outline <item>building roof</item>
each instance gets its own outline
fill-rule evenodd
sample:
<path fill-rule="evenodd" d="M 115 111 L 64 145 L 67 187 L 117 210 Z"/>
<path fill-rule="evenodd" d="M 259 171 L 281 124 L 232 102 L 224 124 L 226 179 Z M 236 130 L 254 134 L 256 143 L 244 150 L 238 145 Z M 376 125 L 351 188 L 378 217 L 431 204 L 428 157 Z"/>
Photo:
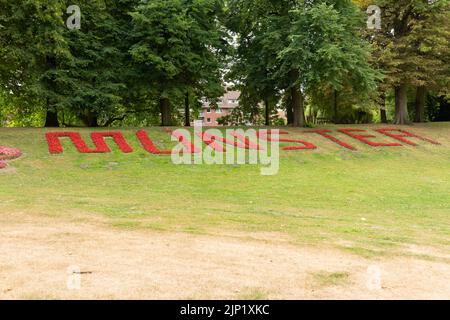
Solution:
<path fill-rule="evenodd" d="M 240 96 L 240 91 L 227 91 L 222 98 L 233 100 L 238 100 Z"/>
<path fill-rule="evenodd" d="M 223 96 L 219 98 L 218 103 L 218 107 L 222 109 L 233 109 L 237 107 L 238 105 L 238 100 L 240 96 L 240 91 L 233 91 L 231 90 L 226 92 Z M 209 102 L 205 102 L 202 107 L 203 109 L 207 108 L 211 108 Z"/>

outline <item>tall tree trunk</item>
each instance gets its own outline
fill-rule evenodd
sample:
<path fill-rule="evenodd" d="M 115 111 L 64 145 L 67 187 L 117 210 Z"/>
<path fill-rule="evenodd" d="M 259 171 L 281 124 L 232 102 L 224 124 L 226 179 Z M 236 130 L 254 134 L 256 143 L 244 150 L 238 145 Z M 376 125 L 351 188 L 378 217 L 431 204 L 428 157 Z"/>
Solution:
<path fill-rule="evenodd" d="M 96 113 L 89 111 L 87 113 L 87 123 L 88 127 L 90 127 L 94 128 L 98 127 L 98 117 Z"/>
<path fill-rule="evenodd" d="M 186 92 L 185 97 L 185 126 L 188 127 L 190 126 L 190 107 L 189 96 L 189 92 Z"/>
<path fill-rule="evenodd" d="M 317 123 L 316 122 L 316 119 L 314 109 L 311 107 L 310 106 L 309 113 L 309 117 L 308 121 L 313 124 Z"/>
<path fill-rule="evenodd" d="M 380 95 L 381 104 L 380 109 L 380 115 L 381 123 L 387 124 L 385 123 L 389 122 L 387 121 L 386 104 L 386 96 L 385 92 L 382 92 Z"/>
<path fill-rule="evenodd" d="M 291 97 L 293 113 L 293 126 L 297 126 L 301 127 L 305 126 L 304 105 L 304 98 L 302 93 L 299 88 L 295 86 L 291 88 Z"/>
<path fill-rule="evenodd" d="M 54 103 L 47 95 L 46 101 L 46 105 L 47 111 L 46 116 L 45 127 L 59 127 L 58 117 L 56 108 L 54 108 Z M 56 60 L 55 58 L 50 56 L 46 56 L 46 61 L 47 69 L 50 70 L 54 70 L 56 67 Z M 55 89 L 55 82 L 53 78 L 53 77 L 50 79 L 47 78 L 46 83 L 47 89 L 54 91 Z"/>
<path fill-rule="evenodd" d="M 293 112 L 291 99 L 289 99 L 287 104 L 286 107 L 286 111 L 287 123 L 288 125 L 292 125 L 293 123 Z"/>
<path fill-rule="evenodd" d="M 396 87 L 395 88 L 395 115 L 394 124 L 399 124 L 401 125 L 410 123 L 409 118 L 407 107 L 407 88 L 405 84 L 402 84 Z"/>
<path fill-rule="evenodd" d="M 45 127 L 59 127 L 58 116 L 56 111 L 54 111 L 48 110 L 46 114 Z"/>
<path fill-rule="evenodd" d="M 425 103 L 427 91 L 425 86 L 418 86 L 416 90 L 415 112 L 415 122 L 425 122 Z"/>
<path fill-rule="evenodd" d="M 265 124 L 266 126 L 270 126 L 270 109 L 269 100 L 266 96 L 265 101 Z"/>
<path fill-rule="evenodd" d="M 86 126 L 89 127 L 99 127 L 98 120 L 98 115 L 88 110 L 87 110 L 82 117 L 82 119 L 81 119 Z"/>
<path fill-rule="evenodd" d="M 304 108 L 305 98 L 302 92 L 299 89 L 300 97 L 299 115 L 300 116 L 299 121 L 299 126 L 304 127 L 306 127 L 305 110 Z"/>
<path fill-rule="evenodd" d="M 304 103 L 304 98 L 299 86 L 293 85 L 290 90 L 291 96 L 291 100 L 293 116 L 293 120 L 292 125 L 295 126 L 305 126 Z M 299 77 L 299 73 L 298 70 L 290 70 L 289 74 L 292 84 L 296 83 Z"/>
<path fill-rule="evenodd" d="M 286 106 L 286 111 L 287 125 L 292 125 L 293 121 L 293 112 L 292 108 L 291 95 L 290 91 L 286 91 L 284 94 L 284 98 L 283 99 Z"/>
<path fill-rule="evenodd" d="M 88 122 L 88 126 L 91 127 L 99 127 L 98 120 L 98 116 L 95 114 L 90 114 Z"/>
<path fill-rule="evenodd" d="M 334 89 L 333 92 L 333 103 L 334 115 L 334 119 L 333 121 L 336 125 L 339 121 L 338 114 L 338 94 L 337 90 Z"/>
<path fill-rule="evenodd" d="M 386 124 L 388 123 L 386 111 L 386 109 L 380 109 L 380 113 L 381 123 Z"/>
<path fill-rule="evenodd" d="M 160 103 L 161 121 L 161 125 L 164 126 L 170 126 L 171 124 L 170 104 L 169 99 L 167 98 L 160 98 Z"/>
<path fill-rule="evenodd" d="M 387 118 L 386 109 L 380 109 L 380 111 L 381 123 L 386 124 L 388 123 Z"/>

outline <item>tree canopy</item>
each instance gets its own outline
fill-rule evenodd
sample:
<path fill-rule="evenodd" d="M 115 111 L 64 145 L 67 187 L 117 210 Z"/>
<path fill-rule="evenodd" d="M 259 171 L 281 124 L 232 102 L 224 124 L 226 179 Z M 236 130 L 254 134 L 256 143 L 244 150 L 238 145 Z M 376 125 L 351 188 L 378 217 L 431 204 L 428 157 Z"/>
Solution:
<path fill-rule="evenodd" d="M 197 114 L 203 97 L 215 102 L 229 86 L 241 91 L 238 109 L 221 123 L 246 123 L 272 125 L 278 123 L 277 114 L 284 109 L 288 124 L 298 126 L 312 125 L 318 116 L 337 123 L 363 122 L 377 120 L 386 121 L 391 114 L 395 123 L 404 124 L 413 119 L 418 122 L 441 119 L 432 115 L 446 113 L 438 110 L 447 108 L 450 95 L 450 0 L 380 0 L 380 29 L 367 29 L 369 1 L 363 0 L 128 0 L 79 0 L 76 5 L 81 9 L 81 23 L 79 28 L 70 28 L 71 1 L 0 0 L 0 97 L 2 122 L 11 125 L 80 126 L 141 125 L 189 125 L 192 113 Z M 393 107 L 387 116 L 385 110 L 392 101 Z"/>

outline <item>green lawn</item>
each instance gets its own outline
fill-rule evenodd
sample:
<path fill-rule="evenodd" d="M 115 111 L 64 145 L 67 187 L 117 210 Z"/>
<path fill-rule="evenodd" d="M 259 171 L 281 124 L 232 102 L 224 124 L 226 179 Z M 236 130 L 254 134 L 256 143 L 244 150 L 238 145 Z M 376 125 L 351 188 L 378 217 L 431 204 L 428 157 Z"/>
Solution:
<path fill-rule="evenodd" d="M 441 145 L 419 142 L 419 146 L 372 148 L 341 134 L 336 135 L 357 147 L 358 151 L 347 150 L 315 134 L 302 134 L 302 129 L 286 129 L 291 133 L 290 137 L 300 137 L 316 144 L 319 149 L 312 151 L 281 151 L 280 173 L 274 176 L 262 176 L 258 167 L 250 165 L 232 166 L 197 166 L 173 165 L 169 156 L 156 156 L 143 151 L 135 136 L 136 129 L 122 129 L 135 151 L 130 154 L 123 154 L 114 146 L 111 154 L 79 154 L 68 141 L 64 142 L 65 153 L 58 155 L 49 155 L 45 136 L 46 129 L 0 128 L 0 145 L 19 148 L 25 153 L 22 158 L 9 163 L 11 169 L 0 171 L 0 213 L 23 213 L 102 221 L 119 228 L 137 228 L 219 235 L 232 234 L 244 237 L 262 231 L 275 239 L 284 237 L 297 244 L 339 247 L 366 256 L 376 256 L 384 254 L 401 254 L 403 245 L 414 244 L 447 248 L 450 244 L 450 122 L 412 126 L 405 129 L 438 141 Z M 150 128 L 148 133 L 161 147 L 174 145 L 162 128 Z M 90 129 L 65 129 L 65 131 L 79 131 L 87 139 Z M 364 128 L 369 130 L 378 126 L 353 125 L 352 128 Z M 391 139 L 377 134 L 380 140 L 391 141 Z"/>

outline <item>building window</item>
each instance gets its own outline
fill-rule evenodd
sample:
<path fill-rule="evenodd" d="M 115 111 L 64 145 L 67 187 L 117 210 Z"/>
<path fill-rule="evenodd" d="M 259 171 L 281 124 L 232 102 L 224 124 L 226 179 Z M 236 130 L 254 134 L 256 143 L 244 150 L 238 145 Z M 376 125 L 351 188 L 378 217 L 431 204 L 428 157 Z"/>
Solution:
<path fill-rule="evenodd" d="M 211 113 L 211 108 L 207 108 L 207 113 Z"/>
<path fill-rule="evenodd" d="M 207 123 L 211 123 L 211 118 L 207 118 Z"/>

